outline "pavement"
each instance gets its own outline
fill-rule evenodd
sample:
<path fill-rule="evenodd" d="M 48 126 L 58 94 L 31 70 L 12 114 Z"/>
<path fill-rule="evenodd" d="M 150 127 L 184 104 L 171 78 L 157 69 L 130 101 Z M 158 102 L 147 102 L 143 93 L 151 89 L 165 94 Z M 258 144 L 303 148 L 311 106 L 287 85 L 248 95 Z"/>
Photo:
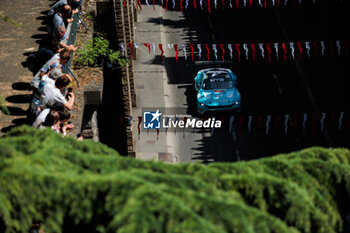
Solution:
<path fill-rule="evenodd" d="M 8 22 L 0 21 L 0 29 L 1 33 L 0 40 L 0 92 L 6 101 L 5 104 L 10 111 L 9 115 L 0 114 L 0 135 L 4 135 L 7 131 L 16 125 L 25 123 L 26 114 L 25 112 L 29 106 L 30 97 L 29 84 L 34 74 L 28 68 L 23 66 L 23 62 L 25 62 L 28 55 L 37 51 L 39 46 L 38 42 L 47 34 L 45 26 L 42 23 L 49 7 L 54 1 L 42 0 L 38 0 L 34 2 L 30 0 L 0 0 L 1 9 L 0 14 L 7 16 L 21 26 L 16 26 Z"/>

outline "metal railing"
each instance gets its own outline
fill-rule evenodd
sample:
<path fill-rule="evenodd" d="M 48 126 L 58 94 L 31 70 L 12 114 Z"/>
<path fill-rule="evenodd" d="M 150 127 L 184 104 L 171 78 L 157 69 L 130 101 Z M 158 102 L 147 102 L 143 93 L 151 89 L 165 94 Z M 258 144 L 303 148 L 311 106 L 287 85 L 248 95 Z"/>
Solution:
<path fill-rule="evenodd" d="M 67 28 L 68 40 L 64 41 L 67 45 L 75 45 L 77 33 L 80 26 L 80 24 L 82 24 L 87 32 L 88 32 L 88 29 L 86 25 L 83 21 L 80 16 L 81 12 L 81 6 L 78 13 L 74 14 L 73 18 L 73 22 L 69 24 Z M 79 81 L 75 75 L 71 68 L 72 63 L 72 59 L 65 64 L 63 68 L 63 72 L 68 74 L 69 73 L 71 74 L 77 83 L 78 88 L 79 86 Z M 71 54 L 71 57 L 73 57 L 73 51 Z M 84 0 L 81 0 L 81 5 L 83 1 Z"/>

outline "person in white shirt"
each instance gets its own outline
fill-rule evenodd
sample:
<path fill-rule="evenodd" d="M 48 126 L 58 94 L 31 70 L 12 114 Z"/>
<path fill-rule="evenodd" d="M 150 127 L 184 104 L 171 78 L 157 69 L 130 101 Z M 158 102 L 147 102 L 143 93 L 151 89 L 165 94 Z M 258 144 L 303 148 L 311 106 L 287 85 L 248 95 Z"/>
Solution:
<path fill-rule="evenodd" d="M 40 106 L 42 110 L 47 108 L 51 106 L 56 102 L 62 103 L 67 109 L 71 110 L 73 107 L 75 98 L 73 92 L 68 93 L 67 96 L 67 101 L 66 99 L 62 92 L 71 81 L 71 79 L 67 76 L 60 76 L 56 81 L 54 86 L 52 85 L 45 85 L 42 91 L 41 97 L 39 102 L 39 106 Z"/>

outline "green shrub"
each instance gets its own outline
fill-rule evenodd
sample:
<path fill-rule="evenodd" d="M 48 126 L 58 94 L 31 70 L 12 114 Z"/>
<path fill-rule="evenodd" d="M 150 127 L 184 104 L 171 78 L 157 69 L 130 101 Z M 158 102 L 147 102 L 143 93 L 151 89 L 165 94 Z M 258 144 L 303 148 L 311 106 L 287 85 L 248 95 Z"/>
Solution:
<path fill-rule="evenodd" d="M 27 232 L 33 221 L 40 221 L 47 232 L 125 232 L 129 233 L 152 232 L 164 233 L 169 232 L 193 233 L 220 232 L 249 233 L 329 233 L 342 232 L 345 217 L 349 210 L 350 184 L 350 151 L 346 149 L 327 149 L 316 147 L 293 153 L 248 162 L 200 164 L 192 163 L 174 165 L 151 161 L 142 161 L 122 156 L 105 145 L 88 140 L 81 142 L 71 138 L 64 138 L 50 130 L 39 130 L 28 127 L 19 127 L 9 132 L 5 138 L 0 138 L 0 232 Z"/>
<path fill-rule="evenodd" d="M 85 66 L 101 66 L 105 59 L 106 59 L 113 64 L 117 64 L 120 66 L 125 66 L 127 65 L 127 61 L 120 56 L 120 52 L 109 49 L 109 42 L 108 40 L 103 38 L 104 37 L 96 37 L 92 40 L 88 40 L 81 48 L 76 51 L 76 59 L 75 61 L 79 64 Z"/>

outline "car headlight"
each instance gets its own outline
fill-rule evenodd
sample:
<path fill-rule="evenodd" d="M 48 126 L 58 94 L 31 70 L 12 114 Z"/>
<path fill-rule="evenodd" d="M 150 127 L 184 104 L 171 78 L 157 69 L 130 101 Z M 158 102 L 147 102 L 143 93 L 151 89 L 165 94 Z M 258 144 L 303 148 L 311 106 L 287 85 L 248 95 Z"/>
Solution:
<path fill-rule="evenodd" d="M 236 101 L 235 104 L 239 104 L 240 102 L 241 101 Z"/>
<path fill-rule="evenodd" d="M 200 104 L 201 106 L 205 106 L 205 104 L 201 103 Z"/>

